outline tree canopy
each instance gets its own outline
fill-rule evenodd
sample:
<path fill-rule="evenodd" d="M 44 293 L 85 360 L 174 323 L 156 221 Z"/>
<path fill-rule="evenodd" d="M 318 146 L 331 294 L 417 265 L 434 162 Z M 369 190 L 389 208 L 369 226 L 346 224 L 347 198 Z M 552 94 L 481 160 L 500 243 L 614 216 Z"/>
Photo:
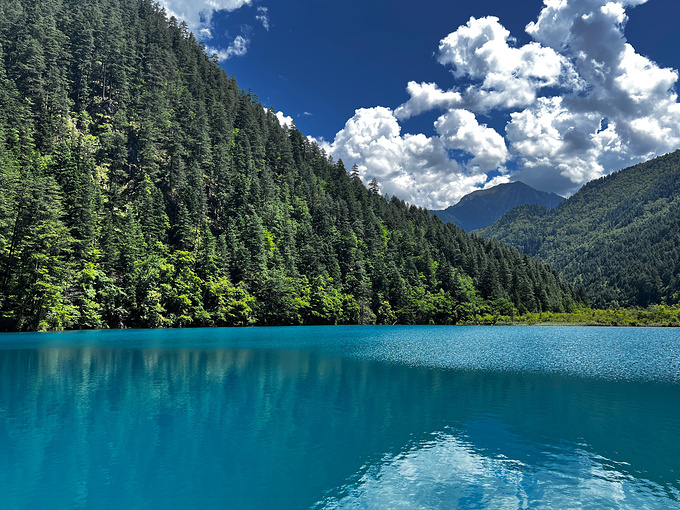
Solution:
<path fill-rule="evenodd" d="M 0 0 L 0 330 L 40 330 L 74 328 L 212 326 L 294 324 L 461 323 L 489 313 L 502 315 L 571 309 L 579 297 L 552 268 L 500 243 L 471 236 L 396 197 L 381 196 L 377 182 L 370 189 L 296 129 L 280 126 L 273 109 L 264 109 L 253 91 L 245 91 L 208 55 L 187 28 L 149 0 Z"/>
<path fill-rule="evenodd" d="M 550 210 L 536 206 L 521 206 L 510 211 L 495 223 L 476 232 L 484 236 L 501 240 L 532 256 L 546 260 L 556 268 L 575 286 L 584 286 L 592 303 L 600 307 L 639 306 L 644 307 L 655 304 L 678 304 L 680 300 L 680 150 L 590 182 L 557 208 Z"/>

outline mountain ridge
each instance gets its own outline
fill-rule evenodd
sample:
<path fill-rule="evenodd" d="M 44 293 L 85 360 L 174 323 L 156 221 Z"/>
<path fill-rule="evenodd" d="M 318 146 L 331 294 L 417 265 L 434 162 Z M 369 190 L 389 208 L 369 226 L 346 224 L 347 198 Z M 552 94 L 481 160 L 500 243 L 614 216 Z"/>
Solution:
<path fill-rule="evenodd" d="M 444 221 L 456 224 L 460 228 L 468 232 L 490 225 L 508 211 L 520 205 L 537 204 L 552 210 L 566 199 L 556 194 L 540 191 L 520 181 L 508 183 L 503 183 L 488 189 L 478 190 L 466 195 L 457 203 L 443 210 L 430 211 Z"/>
<path fill-rule="evenodd" d="M 510 211 L 491 225 L 476 231 L 478 235 L 503 241 L 531 256 L 543 259 L 555 267 L 573 284 L 585 286 L 588 295 L 597 306 L 645 306 L 662 303 L 674 304 L 680 301 L 680 155 L 678 150 L 589 182 L 557 208 L 550 211 L 530 206 L 521 206 Z"/>

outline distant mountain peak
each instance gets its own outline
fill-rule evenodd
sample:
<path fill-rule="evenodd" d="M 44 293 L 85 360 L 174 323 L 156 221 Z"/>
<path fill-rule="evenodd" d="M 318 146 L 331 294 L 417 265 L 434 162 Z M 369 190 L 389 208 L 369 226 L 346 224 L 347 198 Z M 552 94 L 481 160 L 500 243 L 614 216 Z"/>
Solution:
<path fill-rule="evenodd" d="M 527 255 L 545 260 L 558 270 L 570 282 L 583 287 L 592 303 L 598 307 L 630 307 L 664 303 L 672 305 L 680 302 L 680 183 L 680 149 L 672 153 L 617 171 L 586 183 L 556 210 L 549 212 L 533 206 L 516 208 L 491 225 L 476 232 L 479 236 L 496 239 L 522 250 Z"/>
<path fill-rule="evenodd" d="M 444 221 L 453 223 L 468 232 L 491 224 L 512 208 L 522 205 L 540 205 L 551 209 L 562 203 L 565 199 L 557 194 L 540 191 L 520 181 L 505 183 L 486 189 L 477 190 L 463 197 L 458 203 L 443 210 L 430 211 Z"/>

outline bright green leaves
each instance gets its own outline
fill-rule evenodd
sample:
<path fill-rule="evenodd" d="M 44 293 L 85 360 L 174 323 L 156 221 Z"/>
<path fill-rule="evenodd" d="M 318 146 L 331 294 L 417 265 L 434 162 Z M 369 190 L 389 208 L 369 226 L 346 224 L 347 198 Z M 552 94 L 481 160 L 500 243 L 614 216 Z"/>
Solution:
<path fill-rule="evenodd" d="M 207 283 L 206 306 L 211 312 L 211 323 L 215 326 L 248 326 L 257 322 L 253 308 L 256 299 L 244 289 L 242 285 L 234 286 L 226 277 L 222 276 L 211 280 Z"/>
<path fill-rule="evenodd" d="M 4 196 L 8 199 L 3 211 L 2 225 L 4 233 L 2 237 L 2 278 L 0 292 L 0 304 L 3 316 L 16 324 L 16 329 L 61 329 L 73 326 L 74 312 L 64 294 L 68 284 L 67 257 L 72 240 L 69 230 L 63 221 L 64 213 L 61 205 L 62 199 L 60 188 L 53 178 L 32 172 L 23 175 L 17 180 L 8 172 L 3 176 Z"/>

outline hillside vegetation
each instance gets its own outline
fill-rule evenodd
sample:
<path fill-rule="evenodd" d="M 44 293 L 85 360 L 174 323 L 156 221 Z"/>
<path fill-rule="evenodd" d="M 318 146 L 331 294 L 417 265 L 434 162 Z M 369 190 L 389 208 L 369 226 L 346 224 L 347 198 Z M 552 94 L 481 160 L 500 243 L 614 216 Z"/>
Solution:
<path fill-rule="evenodd" d="M 584 285 L 591 302 L 599 307 L 639 306 L 645 307 L 651 304 L 677 304 L 680 297 L 680 150 L 588 183 L 556 209 L 550 211 L 539 206 L 524 206 L 513 209 L 495 223 L 476 232 L 483 236 L 500 240 L 518 248 L 526 254 L 543 259 L 559 270 L 574 285 Z"/>
<path fill-rule="evenodd" d="M 572 309 L 577 299 L 572 289 L 553 269 L 497 242 L 473 238 L 416 207 L 371 191 L 295 129 L 281 128 L 272 109 L 265 110 L 253 92 L 244 90 L 211 58 L 184 25 L 166 17 L 158 5 L 146 0 L 0 0 L 0 330 L 38 330 L 72 328 L 215 326 L 262 324 L 459 323 L 486 313 L 508 314 Z"/>
<path fill-rule="evenodd" d="M 503 214 L 520 205 L 534 204 L 541 205 L 550 209 L 555 207 L 564 201 L 564 198 L 558 195 L 537 190 L 521 182 L 517 181 L 498 185 L 491 188 L 475 191 L 463 197 L 458 203 L 443 210 L 430 211 L 444 221 L 456 224 L 460 228 L 468 232 L 487 226 L 499 219 Z"/>

